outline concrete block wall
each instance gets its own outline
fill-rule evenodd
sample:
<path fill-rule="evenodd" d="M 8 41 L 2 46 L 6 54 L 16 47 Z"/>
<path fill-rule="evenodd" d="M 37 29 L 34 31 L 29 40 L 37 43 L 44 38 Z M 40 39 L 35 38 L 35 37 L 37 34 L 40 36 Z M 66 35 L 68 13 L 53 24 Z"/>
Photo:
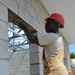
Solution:
<path fill-rule="evenodd" d="M 63 35 L 62 34 L 62 33 L 59 34 L 62 36 L 64 44 L 64 64 L 66 67 L 69 73 L 70 71 L 71 73 L 71 63 L 70 56 L 69 45 L 67 41 Z M 71 75 L 71 74 L 72 73 L 68 74 Z"/>
<path fill-rule="evenodd" d="M 0 3 L 4 5 L 6 8 L 11 10 L 26 22 L 34 28 L 40 33 L 44 34 L 45 33 L 44 28 L 44 18 L 48 16 L 48 14 L 44 7 L 42 5 L 40 1 L 41 0 L 0 0 Z M 41 69 L 42 69 L 41 71 L 43 71 L 42 66 L 43 67 L 42 63 L 41 66 L 39 63 L 38 65 L 34 65 L 34 67 L 36 68 L 32 68 L 35 69 L 36 72 L 37 67 L 36 67 L 35 66 L 39 66 L 38 67 L 37 73 L 38 71 L 39 75 L 41 73 L 40 70 Z M 39 57 L 40 59 L 39 54 L 41 55 L 39 52 L 36 54 L 38 59 Z M 12 72 L 12 69 L 10 69 L 11 71 L 10 70 L 11 73 L 9 74 L 12 74 L 16 72 L 18 71 L 16 71 Z M 9 65 L 11 65 L 10 62 Z M 31 61 L 30 63 L 32 63 Z M 21 75 L 21 73 L 19 74 Z M 40 60 L 41 62 L 41 59 Z M 31 74 L 34 72 L 30 71 L 33 72 Z"/>
<path fill-rule="evenodd" d="M 42 52 L 43 48 L 38 46 L 39 45 L 31 44 L 29 45 L 30 57 L 30 67 L 31 65 L 30 70 L 31 75 L 43 75 L 43 70 L 42 57 Z"/>
<path fill-rule="evenodd" d="M 39 32 L 43 34 L 45 33 L 44 28 L 44 20 L 49 14 L 48 13 L 43 6 L 40 1 L 41 0 L 0 0 L 1 3 L 3 4 L 8 8 L 18 15 L 26 22 L 34 28 Z"/>
<path fill-rule="evenodd" d="M 8 14 L 8 11 L 6 7 L 2 4 L 0 2 L 0 75 L 8 75 L 8 50 L 7 52 L 8 48 L 8 24 L 7 26 L 8 20 L 8 16 L 7 18 Z"/>
<path fill-rule="evenodd" d="M 69 73 L 70 71 L 71 73 L 71 65 L 70 56 L 69 45 L 67 41 L 66 40 L 65 38 L 64 41 L 64 63 Z M 71 74 L 72 73 L 68 74 L 71 75 Z"/>
<path fill-rule="evenodd" d="M 22 51 L 9 53 L 9 75 L 30 75 L 30 63 L 29 50 L 24 50 L 26 51 Z"/>
<path fill-rule="evenodd" d="M 48 16 L 48 14 L 44 7 L 42 5 L 40 1 L 41 0 L 0 0 L 0 3 L 4 5 L 6 8 L 11 10 L 26 22 L 34 28 L 40 33 L 44 34 L 45 33 L 44 28 L 44 18 Z M 42 67 L 43 69 L 43 67 L 42 63 L 41 65 L 40 64 L 32 66 L 36 68 L 32 68 L 35 69 L 36 72 L 37 67 L 34 66 L 38 66 L 37 74 L 38 72 L 40 75 L 42 70 L 43 71 Z M 41 55 L 39 52 L 36 54 L 38 59 L 39 57 L 40 59 L 39 54 Z M 9 70 L 11 70 L 10 73 L 11 74 L 16 73 L 14 72 L 18 72 L 16 71 L 12 72 L 12 69 Z M 34 74 L 33 73 L 31 70 L 32 73 L 30 74 Z M 10 62 L 9 65 L 11 65 Z M 30 63 L 32 63 L 31 61 Z M 41 62 L 41 59 L 40 60 Z M 41 68 L 41 71 L 40 70 Z"/>

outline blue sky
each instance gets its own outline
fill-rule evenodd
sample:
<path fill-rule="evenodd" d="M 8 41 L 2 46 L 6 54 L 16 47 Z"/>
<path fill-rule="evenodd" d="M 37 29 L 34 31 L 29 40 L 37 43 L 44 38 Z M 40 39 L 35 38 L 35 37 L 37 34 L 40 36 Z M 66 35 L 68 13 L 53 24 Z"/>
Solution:
<path fill-rule="evenodd" d="M 71 45 L 69 45 L 69 48 L 70 52 L 74 52 L 75 54 L 75 44 Z"/>

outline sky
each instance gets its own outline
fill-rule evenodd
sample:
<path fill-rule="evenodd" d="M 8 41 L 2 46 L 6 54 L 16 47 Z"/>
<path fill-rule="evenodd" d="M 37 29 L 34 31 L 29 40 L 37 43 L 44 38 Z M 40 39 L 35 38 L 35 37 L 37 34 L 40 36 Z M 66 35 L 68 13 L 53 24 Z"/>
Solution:
<path fill-rule="evenodd" d="M 75 44 L 71 45 L 69 45 L 69 48 L 70 52 L 74 52 L 75 55 Z"/>

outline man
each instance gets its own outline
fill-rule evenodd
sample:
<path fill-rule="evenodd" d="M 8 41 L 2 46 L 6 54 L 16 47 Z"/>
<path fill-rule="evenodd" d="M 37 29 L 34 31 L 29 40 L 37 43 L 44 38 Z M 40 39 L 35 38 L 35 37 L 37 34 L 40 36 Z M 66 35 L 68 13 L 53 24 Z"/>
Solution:
<path fill-rule="evenodd" d="M 58 34 L 59 32 L 59 28 L 64 28 L 64 19 L 62 15 L 58 13 L 54 13 L 50 15 L 51 16 L 45 19 L 46 23 L 45 25 L 45 29 L 47 33 L 44 35 L 42 35 L 38 34 L 38 37 L 33 35 L 26 27 L 26 26 L 21 20 L 17 19 L 15 20 L 18 24 L 19 27 L 22 28 L 27 36 L 27 37 L 31 43 L 34 43 L 40 46 L 41 46 L 45 47 L 43 49 L 43 59 L 44 71 L 44 75 L 68 75 L 68 73 L 66 67 L 65 67 L 63 62 L 64 54 L 63 42 L 62 37 Z"/>

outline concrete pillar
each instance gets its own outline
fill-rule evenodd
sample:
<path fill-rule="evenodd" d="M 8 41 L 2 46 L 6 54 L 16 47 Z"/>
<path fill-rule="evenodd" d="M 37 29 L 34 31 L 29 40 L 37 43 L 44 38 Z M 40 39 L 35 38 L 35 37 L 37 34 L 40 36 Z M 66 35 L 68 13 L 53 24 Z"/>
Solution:
<path fill-rule="evenodd" d="M 8 75 L 8 24 L 7 26 L 8 20 L 8 11 L 6 7 L 0 3 L 0 75 Z"/>
<path fill-rule="evenodd" d="M 42 48 L 35 44 L 31 44 L 29 45 L 30 57 L 30 75 L 43 75 L 43 70 L 42 57 Z"/>
<path fill-rule="evenodd" d="M 64 63 L 69 73 L 69 75 L 71 75 L 71 67 L 70 54 L 69 49 L 69 45 L 66 41 L 64 45 L 65 46 L 64 51 Z"/>
<path fill-rule="evenodd" d="M 69 73 L 69 75 L 72 75 L 71 70 L 71 64 L 69 52 L 67 50 L 67 53 L 65 53 L 66 58 L 65 56 L 64 61 L 64 63 Z"/>

